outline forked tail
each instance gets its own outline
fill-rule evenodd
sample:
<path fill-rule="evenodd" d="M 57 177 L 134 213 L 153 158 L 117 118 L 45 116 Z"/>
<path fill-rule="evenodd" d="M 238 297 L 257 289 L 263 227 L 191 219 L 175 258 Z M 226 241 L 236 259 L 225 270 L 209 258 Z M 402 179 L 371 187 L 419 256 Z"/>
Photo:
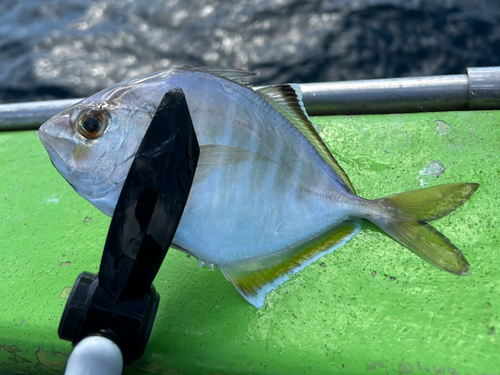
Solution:
<path fill-rule="evenodd" d="M 368 219 L 393 238 L 412 251 L 430 263 L 443 270 L 459 275 L 468 275 L 470 266 L 463 254 L 451 241 L 431 226 L 428 222 L 438 219 L 454 211 L 466 202 L 478 188 L 480 184 L 472 183 L 452 183 L 398 194 L 375 200 L 376 212 L 366 215 Z"/>

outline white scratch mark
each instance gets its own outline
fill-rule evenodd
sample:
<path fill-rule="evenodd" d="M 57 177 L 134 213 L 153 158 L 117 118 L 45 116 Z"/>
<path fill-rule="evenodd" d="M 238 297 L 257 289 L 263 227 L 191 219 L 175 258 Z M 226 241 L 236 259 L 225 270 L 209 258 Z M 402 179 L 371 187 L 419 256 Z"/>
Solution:
<path fill-rule="evenodd" d="M 52 203 L 57 204 L 59 201 L 59 199 L 53 196 L 47 199 L 48 204 L 49 203 Z"/>
<path fill-rule="evenodd" d="M 436 124 L 437 124 L 435 128 L 438 132 L 440 135 L 444 135 L 448 133 L 452 128 L 451 125 L 443 121 L 437 120 L 436 119 Z"/>
<path fill-rule="evenodd" d="M 430 182 L 437 178 L 445 171 L 445 167 L 442 163 L 438 161 L 434 161 L 434 162 L 429 163 L 424 169 L 420 171 L 418 179 L 420 180 L 420 186 L 430 185 L 429 184 Z"/>

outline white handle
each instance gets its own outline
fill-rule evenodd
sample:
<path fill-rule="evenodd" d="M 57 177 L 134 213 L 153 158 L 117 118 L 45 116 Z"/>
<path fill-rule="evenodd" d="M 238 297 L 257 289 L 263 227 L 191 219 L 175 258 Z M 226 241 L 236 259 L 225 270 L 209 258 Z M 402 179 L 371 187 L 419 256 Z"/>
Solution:
<path fill-rule="evenodd" d="M 104 337 L 98 336 L 90 336 L 80 341 L 73 350 L 68 360 L 65 372 L 65 375 L 93 375 L 97 374 L 108 375 L 121 375 L 123 371 L 123 357 L 120 348 L 112 341 Z"/>

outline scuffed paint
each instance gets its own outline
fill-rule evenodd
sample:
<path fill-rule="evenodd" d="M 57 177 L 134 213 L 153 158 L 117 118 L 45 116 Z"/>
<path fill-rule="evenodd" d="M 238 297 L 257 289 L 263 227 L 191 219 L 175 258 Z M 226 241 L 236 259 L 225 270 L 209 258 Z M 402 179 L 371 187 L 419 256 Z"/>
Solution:
<path fill-rule="evenodd" d="M 420 186 L 423 187 L 430 184 L 442 174 L 445 170 L 444 165 L 439 161 L 433 161 L 427 165 L 424 169 L 420 171 L 418 179 L 420 180 Z"/>
<path fill-rule="evenodd" d="M 53 196 L 47 199 L 48 204 L 49 203 L 52 203 L 57 204 L 59 201 L 59 199 L 54 196 Z"/>
<path fill-rule="evenodd" d="M 13 357 L 14 361 L 18 364 L 30 363 L 31 361 L 18 355 L 18 352 L 20 352 L 19 346 L 15 345 L 11 345 L 3 344 L 5 345 L 0 345 L 0 348 L 4 349 L 7 352 Z"/>
<path fill-rule="evenodd" d="M 40 346 L 36 353 L 36 357 L 40 365 L 44 367 L 51 368 L 56 367 L 63 368 L 65 367 L 68 356 L 60 352 L 58 352 L 53 349 L 47 350 Z"/>
<path fill-rule="evenodd" d="M 450 132 L 452 128 L 451 125 L 445 122 L 440 120 L 436 120 L 436 126 L 435 128 L 437 132 L 441 135 L 444 135 Z"/>
<path fill-rule="evenodd" d="M 72 288 L 71 286 L 65 286 L 62 291 L 59 296 L 59 297 L 64 299 L 68 299 L 71 292 Z"/>
<path fill-rule="evenodd" d="M 374 361 L 366 366 L 366 370 L 370 371 L 379 368 L 385 368 L 385 365 L 380 361 Z"/>

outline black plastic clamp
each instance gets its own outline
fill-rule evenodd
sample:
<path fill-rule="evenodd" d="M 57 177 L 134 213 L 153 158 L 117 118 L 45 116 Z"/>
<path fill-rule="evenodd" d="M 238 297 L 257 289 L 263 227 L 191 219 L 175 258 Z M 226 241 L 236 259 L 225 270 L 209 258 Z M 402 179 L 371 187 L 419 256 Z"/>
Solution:
<path fill-rule="evenodd" d="M 58 332 L 60 338 L 76 344 L 88 335 L 102 335 L 114 341 L 121 349 L 125 364 L 137 359 L 144 353 L 156 315 L 160 297 L 152 283 L 163 261 L 173 238 L 187 201 L 199 155 L 199 147 L 185 97 L 180 88 L 174 88 L 165 94 L 153 118 L 134 159 L 120 195 L 111 223 L 105 245 L 98 275 L 84 272 L 77 278 L 62 316 Z"/>

